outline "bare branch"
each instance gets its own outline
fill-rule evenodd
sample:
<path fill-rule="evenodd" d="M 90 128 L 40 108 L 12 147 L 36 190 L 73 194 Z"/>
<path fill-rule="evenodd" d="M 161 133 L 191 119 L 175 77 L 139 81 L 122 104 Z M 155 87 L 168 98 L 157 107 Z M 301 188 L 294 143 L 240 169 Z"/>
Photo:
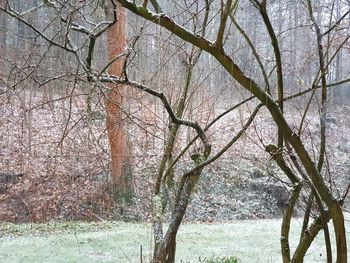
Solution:
<path fill-rule="evenodd" d="M 28 22 L 22 18 L 21 17 L 18 13 L 13 10 L 6 8 L 2 8 L 4 7 L 0 6 L 0 10 L 4 12 L 12 17 L 16 19 L 30 28 L 41 37 L 50 44 L 54 46 L 58 47 L 65 50 L 66 51 L 71 53 L 75 53 L 75 51 L 74 50 L 60 44 L 51 39 L 44 34 L 38 29 Z"/>
<path fill-rule="evenodd" d="M 234 0 L 227 0 L 226 5 L 224 6 L 221 14 L 221 18 L 217 36 L 215 44 L 217 47 L 222 48 L 223 42 L 223 38 L 227 19 L 231 11 L 232 7 L 232 1 Z"/>
<path fill-rule="evenodd" d="M 171 120 L 174 123 L 190 127 L 195 129 L 205 148 L 203 154 L 206 156 L 210 154 L 211 146 L 202 128 L 198 124 L 198 123 L 181 119 L 176 116 L 171 107 L 170 104 L 164 94 L 156 91 L 139 83 L 114 77 L 98 77 L 98 81 L 106 83 L 111 83 L 118 84 L 129 85 L 139 90 L 143 91 L 160 99 L 168 113 Z"/>
<path fill-rule="evenodd" d="M 278 39 L 272 25 L 266 9 L 266 1 L 263 1 L 262 3 L 257 6 L 259 6 L 258 10 L 259 10 L 262 17 L 270 38 L 271 39 L 271 43 L 273 47 L 276 62 L 277 74 L 277 82 L 278 100 L 278 104 L 281 111 L 283 114 L 283 106 L 284 88 L 283 77 L 282 60 Z M 278 134 L 278 147 L 281 148 L 283 147 L 283 134 L 281 130 L 282 129 L 279 129 Z"/>
<path fill-rule="evenodd" d="M 322 36 L 324 36 L 328 34 L 336 28 L 341 22 L 350 12 L 350 10 L 349 10 L 343 14 L 328 30 L 323 33 L 322 32 Z"/>
<path fill-rule="evenodd" d="M 246 33 L 241 26 L 237 22 L 232 14 L 230 14 L 230 16 L 231 20 L 238 30 L 242 35 L 251 49 L 254 56 L 255 57 L 263 76 L 265 83 L 266 87 L 266 91 L 270 94 L 271 94 L 270 86 L 268 77 L 266 71 L 258 53 L 255 47 L 250 39 Z"/>
<path fill-rule="evenodd" d="M 245 132 L 253 121 L 258 112 L 263 105 L 264 104 L 259 104 L 252 113 L 245 125 L 242 128 L 223 148 L 211 158 L 200 163 L 195 167 L 186 173 L 184 176 L 189 176 L 193 174 L 202 168 L 213 162 L 223 155 Z"/>

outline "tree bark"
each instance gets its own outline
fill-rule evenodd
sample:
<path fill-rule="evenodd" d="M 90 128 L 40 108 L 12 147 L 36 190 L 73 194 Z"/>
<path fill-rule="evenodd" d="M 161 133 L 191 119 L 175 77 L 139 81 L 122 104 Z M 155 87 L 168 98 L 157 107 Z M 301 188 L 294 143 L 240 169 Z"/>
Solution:
<path fill-rule="evenodd" d="M 126 194 L 130 194 L 131 190 L 130 151 L 128 144 L 128 137 L 125 128 L 123 106 L 125 103 L 125 87 L 122 85 L 109 84 L 110 91 L 106 94 L 105 101 L 106 112 L 107 116 L 106 121 L 108 137 L 110 145 L 111 161 L 111 174 L 114 191 L 119 195 L 123 196 Z M 108 29 L 107 34 L 107 38 L 108 56 L 110 61 L 119 56 L 126 50 L 126 10 L 119 3 L 116 6 L 117 23 Z M 108 73 L 117 76 L 123 76 L 125 57 L 123 55 L 109 66 Z M 110 9 L 116 8 L 111 3 L 105 3 L 105 9 L 107 17 L 114 12 Z"/>

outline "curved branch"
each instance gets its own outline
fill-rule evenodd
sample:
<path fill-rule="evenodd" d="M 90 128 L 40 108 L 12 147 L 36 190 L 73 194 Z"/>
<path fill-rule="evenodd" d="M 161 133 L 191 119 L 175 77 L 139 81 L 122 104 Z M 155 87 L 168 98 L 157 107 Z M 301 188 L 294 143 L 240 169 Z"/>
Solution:
<path fill-rule="evenodd" d="M 183 175 L 185 176 L 189 176 L 193 174 L 202 168 L 213 162 L 223 155 L 245 132 L 249 127 L 252 122 L 260 109 L 263 105 L 264 104 L 259 104 L 255 109 L 244 126 L 242 128 L 223 148 L 211 158 L 204 161 L 200 163 L 195 167 Z"/>
<path fill-rule="evenodd" d="M 204 155 L 207 156 L 209 155 L 211 148 L 209 141 L 203 130 L 198 123 L 178 118 L 172 109 L 170 104 L 164 94 L 156 91 L 150 88 L 139 83 L 110 76 L 112 77 L 98 77 L 98 81 L 106 83 L 111 83 L 118 84 L 129 85 L 139 90 L 143 91 L 160 99 L 162 102 L 170 118 L 173 123 L 190 127 L 196 130 L 196 131 L 204 146 Z"/>
<path fill-rule="evenodd" d="M 236 104 L 230 108 L 226 110 L 220 114 L 209 123 L 203 130 L 206 131 L 219 120 L 226 115 L 235 109 L 246 103 L 255 98 L 256 97 L 252 96 Z M 198 135 L 194 137 L 186 146 L 178 155 L 172 163 L 168 168 L 165 173 L 165 176 L 169 173 L 180 159 L 193 144 L 199 137 L 198 136 Z"/>

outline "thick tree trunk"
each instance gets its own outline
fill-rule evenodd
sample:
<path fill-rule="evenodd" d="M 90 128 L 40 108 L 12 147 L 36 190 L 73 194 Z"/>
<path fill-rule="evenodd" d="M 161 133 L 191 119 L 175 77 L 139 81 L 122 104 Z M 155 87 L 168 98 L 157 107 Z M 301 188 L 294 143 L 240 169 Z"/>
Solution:
<path fill-rule="evenodd" d="M 125 129 L 123 107 L 124 102 L 125 104 L 125 88 L 121 85 L 116 85 L 112 84 L 109 86 L 110 90 L 105 97 L 105 104 L 107 116 L 107 131 L 110 145 L 111 161 L 111 173 L 114 191 L 118 194 L 122 196 L 131 194 L 131 179 L 129 154 L 128 138 Z M 117 7 L 117 21 L 107 32 L 107 36 L 108 56 L 110 61 L 125 52 L 126 44 L 126 10 L 118 4 Z M 108 70 L 109 75 L 122 76 L 123 74 L 123 68 L 125 61 L 125 57 L 121 57 L 111 64 Z M 106 13 L 108 18 L 108 10 Z"/>

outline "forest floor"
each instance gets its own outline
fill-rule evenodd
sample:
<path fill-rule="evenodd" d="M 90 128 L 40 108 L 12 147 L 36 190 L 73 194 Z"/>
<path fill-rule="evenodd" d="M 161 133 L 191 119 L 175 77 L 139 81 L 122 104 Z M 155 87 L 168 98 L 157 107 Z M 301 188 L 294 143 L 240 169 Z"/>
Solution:
<path fill-rule="evenodd" d="M 142 115 L 146 106 L 140 105 L 141 110 L 128 117 L 134 117 L 128 131 L 132 148 L 132 169 L 134 194 L 129 203 L 114 197 L 111 189 L 109 146 L 105 129 L 104 108 L 99 104 L 93 105 L 92 110 L 100 115 L 92 117 L 87 109 L 86 100 L 78 94 L 70 100 L 59 100 L 49 103 L 42 92 L 32 92 L 19 95 L 0 95 L 0 168 L 0 220 L 19 223 L 30 222 L 44 222 L 52 220 L 124 220 L 144 222 L 151 219 L 151 203 L 155 178 L 164 144 L 164 130 L 168 126 L 161 113 L 149 119 Z M 267 111 L 261 110 L 251 127 L 240 140 L 231 147 L 219 160 L 205 168 L 193 194 L 185 218 L 185 222 L 229 222 L 233 220 L 279 218 L 288 196 L 288 188 L 279 182 L 285 179 L 264 149 L 264 145 L 273 143 L 276 137 L 276 128 Z M 327 157 L 325 178 L 336 198 L 340 198 L 350 180 L 350 122 L 349 107 L 343 106 L 330 111 L 331 118 L 327 123 Z M 241 127 L 250 113 L 242 111 L 232 113 L 208 131 L 214 154 L 222 148 Z M 317 160 L 318 152 L 319 117 L 317 111 L 312 110 L 305 120 L 302 136 L 313 158 Z M 175 170 L 175 179 L 178 180 L 193 164 L 187 154 L 179 163 Z M 286 116 L 294 129 L 298 128 L 298 117 L 295 107 L 286 105 Z M 192 135 L 183 130 L 174 151 L 179 152 Z M 222 105 L 214 111 L 216 115 L 225 110 Z M 349 197 L 344 209 L 349 210 L 350 202 Z M 204 121 L 203 117 L 198 121 Z"/>
<path fill-rule="evenodd" d="M 140 262 L 140 255 L 141 247 L 144 262 L 149 262 L 152 244 L 151 225 L 144 223 L 109 222 L 105 221 L 88 223 L 84 222 L 49 223 L 43 224 L 23 224 L 17 225 L 9 223 L 0 223 L 0 262 L 14 263 L 19 262 L 65 262 Z M 181 226 L 178 236 L 177 262 L 186 263 L 204 262 L 204 258 L 209 259 L 237 256 L 239 262 L 256 263 L 254 262 L 271 263 L 281 262 L 279 248 L 279 238 L 280 220 L 270 219 L 260 219 L 258 220 L 239 220 L 223 224 L 185 224 Z M 326 261 L 325 254 L 325 248 L 321 234 L 308 251 L 305 261 L 309 263 Z M 292 252 L 298 239 L 298 235 L 302 221 L 301 219 L 295 219 L 292 225 L 291 234 L 291 244 Z M 350 228 L 350 214 L 348 214 L 347 224 Z M 347 236 L 350 240 L 350 232 Z M 348 246 L 350 252 L 350 244 Z"/>

